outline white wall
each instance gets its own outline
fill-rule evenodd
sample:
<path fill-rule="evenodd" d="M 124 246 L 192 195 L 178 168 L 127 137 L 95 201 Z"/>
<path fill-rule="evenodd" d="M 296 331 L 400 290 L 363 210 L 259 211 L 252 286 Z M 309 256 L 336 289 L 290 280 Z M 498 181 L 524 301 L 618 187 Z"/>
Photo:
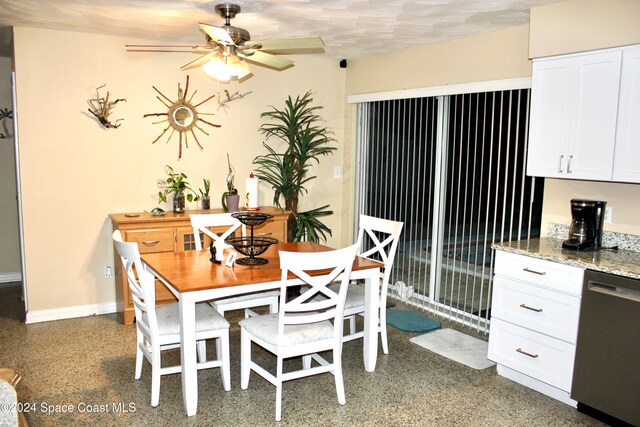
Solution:
<path fill-rule="evenodd" d="M 30 312 L 70 307 L 113 303 L 115 299 L 114 281 L 103 277 L 104 266 L 113 264 L 111 229 L 107 214 L 148 210 L 157 205 L 156 181 L 164 176 L 165 163 L 186 174 L 194 187 L 201 187 L 203 177 L 212 180 L 212 207 L 219 206 L 219 196 L 225 190 L 226 156 L 228 152 L 238 177 L 236 183 L 241 193 L 254 156 L 264 153 L 259 115 L 272 105 L 283 107 L 287 95 L 301 95 L 312 89 L 316 104 L 324 106 L 322 113 L 328 127 L 335 131 L 340 151 L 324 160 L 314 171 L 319 178 L 308 186 L 309 194 L 302 199 L 301 208 L 330 204 L 339 211 L 340 185 L 330 185 L 333 165 L 341 165 L 344 124 L 344 73 L 335 62 L 318 55 L 296 56 L 296 66 L 281 73 L 252 66 L 255 75 L 246 82 L 220 86 L 231 91 L 252 92 L 242 99 L 230 102 L 228 112 L 220 111 L 206 119 L 223 126 L 217 130 L 205 127 L 211 136 L 198 134 L 203 151 L 192 140 L 179 162 L 177 135 L 168 144 L 164 137 L 155 144 L 150 144 L 165 127 L 151 123 L 158 119 L 142 118 L 145 113 L 165 112 L 166 108 L 157 99 L 152 84 L 170 98 L 177 98 L 177 83 L 184 84 L 186 74 L 178 68 L 194 58 L 192 54 L 126 53 L 124 44 L 149 42 L 99 35 L 16 27 L 15 40 L 24 223 L 26 272 Z M 95 96 L 95 88 L 106 83 L 112 97 L 127 99 L 115 107 L 112 118 L 125 118 L 119 129 L 105 129 L 87 111 L 87 100 Z M 191 79 L 189 91 L 197 90 L 194 101 L 202 100 L 218 91 L 218 84 L 196 69 L 188 72 Z M 272 204 L 272 191 L 262 186 L 262 204 Z M 210 101 L 198 108 L 201 112 L 216 112 L 216 102 Z M 339 220 L 334 216 L 326 221 L 335 230 Z M 328 242 L 334 245 L 338 235 Z"/>

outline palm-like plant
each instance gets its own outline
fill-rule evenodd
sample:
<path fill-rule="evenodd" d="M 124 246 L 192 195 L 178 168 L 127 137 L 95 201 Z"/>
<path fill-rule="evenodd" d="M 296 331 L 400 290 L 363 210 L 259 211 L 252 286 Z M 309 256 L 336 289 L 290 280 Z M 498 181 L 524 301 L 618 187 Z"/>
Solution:
<path fill-rule="evenodd" d="M 274 137 L 287 143 L 284 153 L 279 153 L 266 142 L 262 142 L 269 154 L 256 157 L 252 163 L 259 165 L 255 172 L 256 176 L 271 185 L 274 190 L 274 205 L 292 211 L 292 223 L 290 229 L 294 241 L 306 240 L 316 242 L 326 239 L 326 234 L 331 235 L 331 231 L 319 218 L 333 214 L 328 205 L 304 212 L 298 212 L 299 197 L 308 192 L 304 185 L 317 177 L 308 174 L 313 162 L 319 163 L 319 157 L 331 154 L 337 148 L 331 145 L 335 140 L 332 131 L 318 124 L 323 120 L 316 112 L 322 106 L 312 106 L 313 99 L 310 91 L 303 96 L 292 99 L 290 95 L 285 102 L 285 108 L 281 110 L 274 107 L 269 111 L 262 113 L 260 117 L 271 121 L 260 126 L 260 130 L 268 140 Z M 280 202 L 284 198 L 284 206 Z"/>

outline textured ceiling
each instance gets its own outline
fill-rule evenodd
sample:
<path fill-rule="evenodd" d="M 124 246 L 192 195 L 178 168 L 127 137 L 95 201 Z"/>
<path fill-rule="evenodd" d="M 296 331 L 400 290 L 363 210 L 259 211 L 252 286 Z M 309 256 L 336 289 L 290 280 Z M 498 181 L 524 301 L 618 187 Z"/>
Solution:
<path fill-rule="evenodd" d="M 326 54 L 334 58 L 354 58 L 488 32 L 528 23 L 530 7 L 550 3 L 558 0 L 292 0 L 265 0 L 261 1 L 236 1 L 242 8 L 242 12 L 232 21 L 232 25 L 248 29 L 253 40 L 314 36 L 321 36 L 326 45 Z M 213 7 L 221 1 L 192 0 L 0 0 L 0 26 L 25 26 L 105 34 L 153 40 L 162 40 L 183 44 L 202 44 L 204 39 L 197 27 L 198 21 L 222 26 L 223 20 L 213 12 Z"/>

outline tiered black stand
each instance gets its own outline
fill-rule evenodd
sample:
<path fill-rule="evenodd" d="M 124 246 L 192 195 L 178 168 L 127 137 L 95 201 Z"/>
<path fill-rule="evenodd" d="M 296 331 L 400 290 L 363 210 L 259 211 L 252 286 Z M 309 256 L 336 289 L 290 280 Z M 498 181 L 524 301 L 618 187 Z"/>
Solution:
<path fill-rule="evenodd" d="M 247 257 L 237 259 L 235 263 L 247 266 L 258 265 L 262 265 L 268 263 L 268 259 L 257 257 L 266 251 L 270 245 L 278 243 L 277 239 L 269 237 L 254 237 L 254 227 L 263 223 L 268 219 L 272 218 L 273 215 L 257 212 L 238 212 L 231 215 L 242 223 L 250 227 L 250 235 L 243 237 L 230 237 L 225 240 L 226 243 L 231 245 L 240 253 Z"/>

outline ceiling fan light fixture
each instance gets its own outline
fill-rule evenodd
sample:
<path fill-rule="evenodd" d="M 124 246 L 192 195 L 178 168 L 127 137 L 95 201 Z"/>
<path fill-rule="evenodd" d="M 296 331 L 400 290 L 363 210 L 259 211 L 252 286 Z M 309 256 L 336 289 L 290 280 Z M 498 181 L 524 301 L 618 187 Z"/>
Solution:
<path fill-rule="evenodd" d="M 212 58 L 211 60 L 202 66 L 203 71 L 209 76 L 217 80 L 222 81 L 227 81 L 231 79 L 232 75 L 232 70 L 224 62 L 217 58 Z"/>

